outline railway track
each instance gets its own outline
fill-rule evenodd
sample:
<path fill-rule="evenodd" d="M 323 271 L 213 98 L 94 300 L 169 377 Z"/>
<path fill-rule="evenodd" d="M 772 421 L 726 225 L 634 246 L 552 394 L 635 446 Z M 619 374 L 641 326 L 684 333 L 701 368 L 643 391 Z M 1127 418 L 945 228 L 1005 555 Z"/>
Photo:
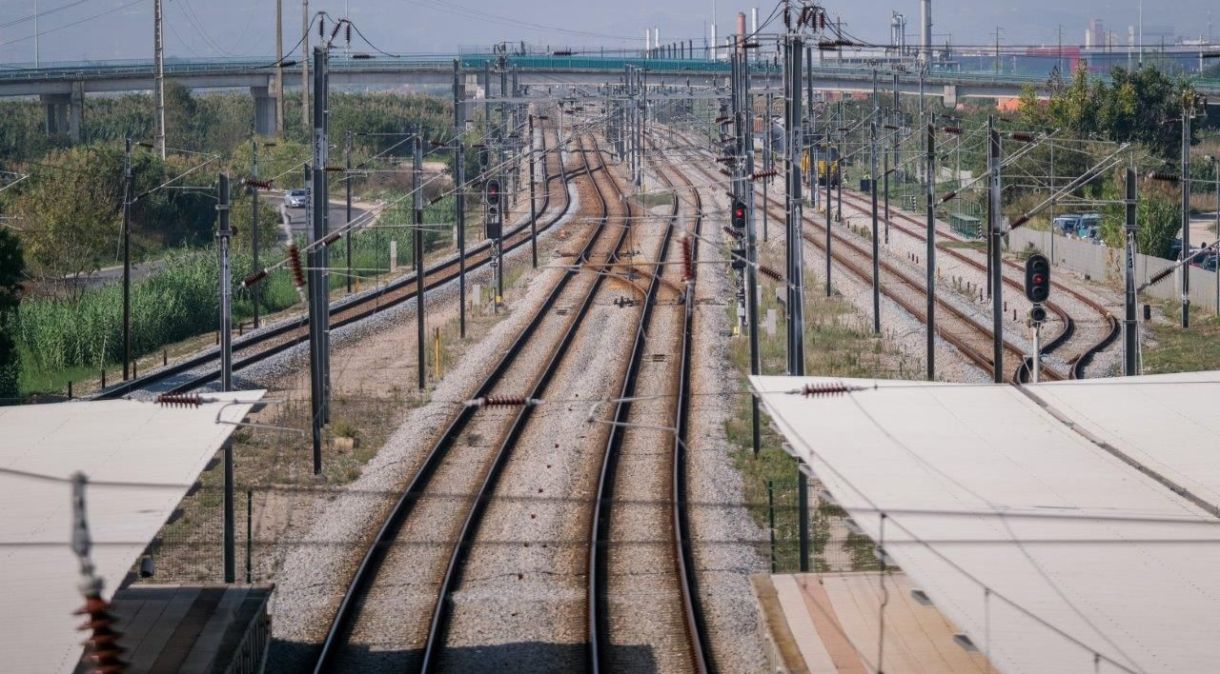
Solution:
<path fill-rule="evenodd" d="M 439 667 L 452 614 L 451 593 L 460 583 L 463 566 L 491 495 L 535 406 L 515 404 L 508 406 L 464 406 L 442 432 L 372 540 L 347 589 L 316 661 L 315 671 L 362 671 L 377 665 L 420 671 L 432 671 Z M 601 213 L 576 260 L 561 276 L 528 323 L 471 398 L 537 399 L 543 394 L 577 334 L 607 274 L 581 273 L 583 265 L 599 258 L 611 262 L 626 240 L 627 228 L 610 226 L 612 204 L 597 181 L 598 174 L 605 175 L 605 165 L 591 166 L 582 139 L 583 182 L 592 198 L 584 204 L 598 203 Z"/>
<path fill-rule="evenodd" d="M 96 394 L 95 399 L 114 399 L 141 390 L 156 387 L 160 393 L 181 393 L 201 387 L 219 378 L 219 348 L 213 348 L 170 365 L 110 387 Z M 308 316 L 299 315 L 233 340 L 234 371 L 250 366 L 308 341 Z M 361 321 L 384 310 L 416 298 L 416 276 L 412 273 L 395 279 L 379 288 L 330 302 L 330 328 L 335 329 Z M 548 135 L 559 139 L 553 127 L 546 127 L 542 135 L 543 167 L 543 202 L 539 211 L 538 232 L 543 232 L 562 219 L 570 211 L 571 201 L 567 186 L 570 179 L 559 147 L 548 150 Z M 460 274 L 460 261 L 455 254 L 425 270 L 425 293 L 457 279 Z M 467 273 L 490 263 L 492 256 L 490 241 L 484 241 L 467 249 L 466 268 Z M 502 247 L 505 253 L 527 244 L 530 239 L 530 229 L 528 220 L 506 232 Z M 557 211 L 550 212 L 554 200 L 562 202 Z"/>
<path fill-rule="evenodd" d="M 694 237 L 674 238 L 681 205 L 674 181 L 658 166 L 660 178 L 675 196 L 651 279 L 643 293 L 644 311 L 633 345 L 627 371 L 614 410 L 596 488 L 588 551 L 588 672 L 621 671 L 708 672 L 711 658 L 698 600 L 687 518 L 686 456 L 696 269 L 697 247 L 702 225 L 702 204 L 698 193 L 682 174 L 674 172 L 692 198 Z M 649 358 L 650 354 L 677 354 L 677 358 Z"/>
<path fill-rule="evenodd" d="M 994 368 L 991 330 L 952 303 L 937 295 L 937 334 L 977 366 L 990 373 Z M 881 286 L 881 293 L 919 321 L 927 323 L 924 305 L 926 296 L 923 279 L 918 275 L 884 258 L 879 264 L 888 281 Z M 831 228 L 834 242 L 832 257 L 840 266 L 867 284 L 872 282 L 871 250 L 852 238 Z M 803 239 L 825 253 L 825 226 L 812 218 L 804 215 L 802 233 Z M 1019 366 L 1014 368 L 1010 377 L 1012 381 L 1021 381 L 1026 366 L 1024 349 L 1004 338 L 1003 348 Z M 1043 377 L 1049 380 L 1065 379 L 1067 375 L 1051 368 L 1043 368 Z M 696 168 L 709 182 L 721 181 L 720 177 L 700 165 Z M 768 208 L 769 215 L 781 223 L 785 217 L 782 206 Z M 699 145 L 690 145 L 695 150 L 707 154 Z"/>
<path fill-rule="evenodd" d="M 1109 347 L 1117 338 L 1120 332 L 1120 326 L 1116 317 L 1101 304 L 1066 284 L 1052 280 L 1052 286 L 1058 291 L 1066 294 L 1098 314 L 1105 325 L 1101 339 L 1089 343 L 1075 355 L 1065 360 L 1069 366 L 1068 377 L 1075 379 L 1085 378 L 1084 370 L 1099 352 Z M 1043 346 L 1042 353 L 1052 353 L 1066 345 L 1079 334 L 1078 325 L 1059 302 L 1046 302 L 1047 307 L 1065 327 Z M 926 241 L 926 224 L 899 209 L 891 209 L 890 225 L 901 232 L 920 241 Z M 1023 293 L 1023 267 L 1012 260 L 1004 260 L 1004 270 L 1014 272 L 1002 274 L 1004 285 Z M 986 265 L 973 257 L 960 251 L 938 244 L 937 248 L 942 254 L 946 254 L 985 274 Z M 844 198 L 852 203 L 857 208 L 867 212 L 872 207 L 862 196 L 850 190 L 844 190 Z M 963 243 L 967 240 L 950 231 L 938 227 L 937 236 L 955 242 Z M 914 230 L 898 223 L 895 218 L 914 225 Z M 880 216 L 880 221 L 884 222 L 884 216 Z"/>

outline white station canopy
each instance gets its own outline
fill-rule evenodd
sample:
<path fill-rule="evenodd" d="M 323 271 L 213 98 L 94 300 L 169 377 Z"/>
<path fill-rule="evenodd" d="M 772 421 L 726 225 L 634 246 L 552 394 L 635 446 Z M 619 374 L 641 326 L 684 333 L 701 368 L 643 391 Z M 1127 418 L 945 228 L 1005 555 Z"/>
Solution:
<path fill-rule="evenodd" d="M 792 448 L 849 515 L 967 636 L 969 641 L 1005 673 L 1160 672 L 1180 674 L 1217 671 L 1220 659 L 1220 423 L 1220 371 L 1016 386 L 753 376 L 751 383 Z M 806 383 L 825 390 L 821 395 L 801 395 Z M 857 646 L 875 653 L 876 643 Z"/>
<path fill-rule="evenodd" d="M 78 662 L 85 633 L 76 630 L 84 618 L 71 614 L 84 604 L 78 585 L 80 578 L 79 564 L 71 549 L 72 514 L 69 477 L 78 470 L 87 475 L 86 514 L 94 545 L 92 552 L 97 574 L 105 580 L 103 595 L 107 600 L 235 427 L 265 392 L 209 393 L 199 407 L 167 408 L 153 403 L 124 400 L 0 407 L 0 598 L 0 658 L 8 672 L 72 672 Z"/>

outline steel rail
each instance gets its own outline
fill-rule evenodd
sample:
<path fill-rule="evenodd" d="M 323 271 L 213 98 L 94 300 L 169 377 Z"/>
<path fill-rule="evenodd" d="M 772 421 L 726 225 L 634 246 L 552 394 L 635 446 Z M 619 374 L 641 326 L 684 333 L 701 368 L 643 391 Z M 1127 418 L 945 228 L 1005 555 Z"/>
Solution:
<path fill-rule="evenodd" d="M 459 437 L 478 412 L 479 407 L 465 406 L 450 422 L 437 439 L 419 468 L 392 508 L 373 539 L 350 582 L 322 645 L 313 670 L 316 674 L 331 671 L 340 650 L 345 646 L 357 616 L 359 599 L 364 596 L 375 581 L 386 554 L 417 503 L 417 496 L 425 489 Z M 531 319 L 518 335 L 474 394 L 475 398 L 485 397 L 491 392 L 525 349 L 577 272 L 569 271 L 560 278 Z M 588 256 L 597 242 L 605 223 L 592 233 L 581 254 L 582 259 Z M 592 173 L 586 160 L 581 172 L 591 177 Z"/>
<path fill-rule="evenodd" d="M 587 588 L 587 666 L 590 672 L 613 671 L 609 657 L 610 643 L 608 569 L 611 512 L 614 506 L 614 490 L 616 470 L 631 408 L 631 399 L 636 396 L 638 374 L 646 351 L 654 305 L 660 289 L 664 284 L 662 264 L 667 261 L 681 202 L 674 192 L 672 209 L 664 233 L 656 270 L 643 297 L 644 309 L 630 355 L 628 369 L 616 402 L 598 479 L 590 528 Z M 702 621 L 695 609 L 693 583 L 686 554 L 685 537 L 685 480 L 678 464 L 684 460 L 685 419 L 689 386 L 689 358 L 691 351 L 694 279 L 684 289 L 684 322 L 680 348 L 682 359 L 676 378 L 674 440 L 670 463 L 672 475 L 670 505 L 673 518 L 672 537 L 675 567 L 683 608 L 684 621 L 695 671 L 709 672 Z M 697 238 L 701 227 L 702 211 L 697 192 L 691 189 L 697 206 L 694 227 Z M 675 185 L 663 172 L 657 171 L 661 179 L 671 191 Z"/>
<path fill-rule="evenodd" d="M 415 298 L 415 274 L 411 273 L 397 278 L 377 289 L 349 296 L 331 303 L 329 313 L 333 320 L 331 328 L 338 328 L 363 320 L 384 310 Z M 308 317 L 302 314 L 233 341 L 234 353 L 261 347 L 275 340 L 286 338 L 283 342 L 236 359 L 233 365 L 235 371 L 264 360 L 307 341 Z M 219 349 L 213 348 L 179 362 L 117 384 L 95 394 L 94 399 L 114 399 L 155 385 L 219 361 Z M 548 185 L 539 214 L 545 213 L 550 207 L 550 182 L 559 179 L 564 191 L 564 205 L 554 215 L 539 223 L 538 232 L 546 231 L 570 211 L 571 199 L 567 191 L 568 176 L 561 159 L 561 147 L 547 152 L 543 133 L 544 153 L 550 152 L 559 158 L 559 172 L 552 175 L 544 160 L 544 183 Z M 458 278 L 460 260 L 455 254 L 426 270 L 426 293 Z M 220 375 L 219 366 L 175 384 L 165 392 L 180 393 L 197 388 L 217 379 Z M 485 266 L 492 258 L 490 241 L 485 241 L 467 250 L 467 272 Z M 529 223 L 527 219 L 506 234 L 505 253 L 529 242 Z"/>
<path fill-rule="evenodd" d="M 452 593 L 461 583 L 464 566 L 474 539 L 477 534 L 493 492 L 513 450 L 532 416 L 534 406 L 526 405 L 521 407 L 495 454 L 454 545 L 440 585 L 419 672 L 430 672 L 437 668 L 449 630 Z M 586 294 L 573 319 L 536 380 L 524 397 L 538 399 L 542 396 L 579 333 L 584 319 L 592 308 L 594 300 L 608 275 L 598 274 Z M 579 257 L 577 262 L 588 262 L 593 246 L 612 217 L 606 193 L 594 177 L 593 183 L 604 214 L 597 227 L 597 231 Z M 596 140 L 592 140 L 593 150 L 601 160 L 600 167 L 588 170 L 591 176 L 603 175 L 607 183 L 622 197 L 616 182 L 606 170 L 605 160 L 597 146 Z M 630 227 L 619 227 L 618 236 L 611 250 L 611 257 L 615 259 L 627 239 Z M 572 278 L 577 272 L 571 270 L 566 278 Z M 626 205 L 626 215 L 630 217 L 630 206 Z M 456 437 L 456 434 L 446 433 L 446 437 Z"/>
<path fill-rule="evenodd" d="M 1098 313 L 1107 324 L 1105 336 L 1068 361 L 1070 368 L 1069 376 L 1074 379 L 1081 379 L 1085 377 L 1084 370 L 1099 352 L 1109 347 L 1120 334 L 1120 326 L 1116 317 L 1103 305 L 1066 284 L 1052 279 L 1052 285 Z M 1065 321 L 1065 330 L 1044 346 L 1043 353 L 1051 353 L 1067 342 L 1074 336 L 1076 328 L 1074 320 L 1057 304 L 1048 302 L 1048 306 Z M 985 268 L 984 264 L 949 248 L 937 248 L 980 269 Z M 900 209 L 893 209 L 892 215 L 916 225 L 924 225 Z M 1004 275 L 1005 284 L 1022 291 L 1022 284 Z M 1023 272 L 1022 266 L 1011 260 L 1004 260 L 1005 266 Z M 955 234 L 942 232 L 941 235 L 955 241 L 966 241 Z M 912 232 L 892 222 L 891 217 L 891 224 L 923 240 L 919 230 Z M 853 194 L 851 198 L 861 199 Z"/>

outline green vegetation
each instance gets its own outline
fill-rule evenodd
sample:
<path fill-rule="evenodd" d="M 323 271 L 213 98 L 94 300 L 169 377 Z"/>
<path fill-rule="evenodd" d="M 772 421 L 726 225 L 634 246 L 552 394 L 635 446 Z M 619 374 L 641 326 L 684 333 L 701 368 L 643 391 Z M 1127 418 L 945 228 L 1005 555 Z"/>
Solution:
<path fill-rule="evenodd" d="M 24 263 L 21 243 L 13 233 L 6 229 L 0 228 L 0 404 L 6 404 L 18 396 L 21 364 L 17 357 L 16 344 L 11 334 L 12 330 L 13 316 L 21 300 L 21 282 L 24 276 Z"/>
<path fill-rule="evenodd" d="M 872 334 L 864 319 L 847 300 L 837 296 L 828 299 L 814 288 L 820 288 L 819 281 L 811 276 L 806 281 L 811 290 L 806 297 L 806 371 L 812 375 L 858 378 L 909 378 L 919 376 L 923 365 L 886 346 L 882 338 Z M 757 457 L 752 453 L 751 398 L 742 394 L 735 403 L 734 415 L 726 424 L 726 436 L 735 447 L 734 462 L 743 476 L 745 497 L 755 521 L 763 528 L 769 527 L 768 485 L 771 485 L 775 512 L 775 562 L 779 571 L 799 569 L 797 486 L 798 475 L 795 461 L 781 449 L 782 437 L 763 419 L 761 450 Z M 878 566 L 870 539 L 850 532 L 844 524 L 845 513 L 832 504 L 817 501 L 811 492 L 811 553 L 815 570 L 867 570 Z M 782 372 L 786 366 L 782 313 L 782 309 L 774 338 L 761 331 L 760 344 L 764 372 Z M 742 376 L 749 372 L 749 349 L 741 336 L 730 351 L 732 362 Z M 759 314 L 765 316 L 768 309 L 779 309 L 772 284 L 766 282 Z M 736 321 L 736 306 L 730 306 L 730 320 Z"/>
<path fill-rule="evenodd" d="M 1176 322 L 1181 319 L 1180 304 L 1173 302 L 1164 304 L 1166 323 L 1148 322 L 1144 324 L 1145 330 L 1151 334 L 1155 344 L 1143 350 L 1143 373 L 1148 374 L 1159 374 L 1220 369 L 1220 316 L 1203 316 L 1201 312 L 1192 309 L 1190 330 L 1182 330 Z"/>
<path fill-rule="evenodd" d="M 61 392 L 66 381 L 95 373 L 121 356 L 121 289 L 116 285 L 96 288 L 61 282 L 118 262 L 121 250 L 124 189 L 124 137 L 146 142 L 154 135 L 151 97 L 144 95 L 88 98 L 82 144 L 72 146 L 65 137 L 45 137 L 41 104 L 34 101 L 0 101 L 0 156 L 6 157 L 3 168 L 30 175 L 26 180 L 0 194 L 0 209 L 11 218 L 14 245 L 23 246 L 34 293 L 5 323 L 13 338 L 7 353 L 0 341 L 4 364 L 25 363 L 19 378 L 22 393 Z M 308 132 L 301 128 L 300 98 L 288 99 L 285 139 L 252 138 L 253 102 L 243 93 L 196 96 L 180 85 L 167 86 L 167 159 L 139 144 L 132 149 L 135 200 L 130 213 L 133 261 L 164 260 L 150 276 L 133 284 L 133 354 L 150 354 L 178 341 L 213 331 L 217 322 L 217 263 L 214 249 L 216 174 L 230 173 L 235 282 L 252 269 L 249 258 L 252 207 L 241 179 L 252 174 L 256 142 L 259 174 L 279 188 L 301 185 L 302 165 L 309 156 Z M 410 188 L 410 176 L 401 163 L 412 151 L 404 136 L 418 129 L 429 139 L 446 139 L 451 131 L 453 109 L 448 99 L 394 94 L 335 94 L 331 95 L 331 133 L 340 158 L 350 149 L 353 166 L 369 169 L 352 180 L 355 196 L 395 202 L 382 216 L 380 226 L 412 223 L 410 200 L 400 199 Z M 353 264 L 359 277 L 375 278 L 389 271 L 389 242 L 396 239 L 399 265 L 413 259 L 410 230 L 378 227 L 352 236 Z M 259 221 L 263 265 L 281 259 L 279 217 L 274 198 L 261 199 Z M 290 306 L 299 299 L 287 277 L 279 272 L 260 285 L 261 306 L 266 313 Z M 450 197 L 426 208 L 426 222 L 452 223 L 453 201 Z M 248 290 L 235 293 L 234 321 L 253 315 Z M 451 235 L 441 227 L 424 235 L 427 251 L 442 249 Z M 347 285 L 344 274 L 338 271 L 329 278 L 332 289 Z M 331 196 L 343 194 L 342 176 L 333 176 Z M 345 253 L 342 242 L 330 252 L 334 260 Z M 450 161 L 448 151 L 427 158 Z M 472 171 L 478 154 L 467 156 Z"/>
<path fill-rule="evenodd" d="M 35 298 L 24 303 L 14 322 L 16 340 L 24 363 L 23 390 L 33 392 L 30 386 L 57 371 L 77 367 L 88 367 L 95 371 L 122 358 L 122 290 L 120 285 L 110 285 L 85 293 L 77 298 Z M 132 350 L 136 356 L 157 351 L 167 344 L 215 330 L 219 313 L 217 286 L 219 263 L 215 253 L 183 251 L 168 257 L 165 271 L 132 284 Z M 269 310 L 281 309 L 296 302 L 298 297 L 286 272 L 279 271 L 262 284 L 261 303 Z M 234 320 L 239 321 L 253 315 L 248 290 L 235 293 Z M 243 253 L 233 257 L 234 269 L 250 269 L 250 260 Z"/>

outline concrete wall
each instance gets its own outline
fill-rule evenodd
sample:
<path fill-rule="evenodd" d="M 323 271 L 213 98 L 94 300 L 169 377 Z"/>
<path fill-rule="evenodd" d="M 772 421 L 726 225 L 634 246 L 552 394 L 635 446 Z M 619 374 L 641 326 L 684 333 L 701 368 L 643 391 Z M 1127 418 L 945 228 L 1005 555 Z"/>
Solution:
<path fill-rule="evenodd" d="M 1053 265 L 1084 275 L 1094 280 L 1122 283 L 1122 251 L 1088 241 L 1057 235 L 1052 236 L 1051 232 L 1021 228 L 1009 233 L 1009 250 L 1020 250 L 1031 244 L 1052 259 Z M 1192 304 L 1203 310 L 1215 312 L 1217 308 L 1217 273 L 1194 267 L 1189 268 Z M 1140 296 L 1141 301 L 1158 300 L 1180 301 L 1180 274 L 1175 274 L 1144 290 Z M 1172 261 L 1137 253 L 1136 266 L 1137 284 L 1142 284 L 1151 276 L 1171 266 Z"/>

